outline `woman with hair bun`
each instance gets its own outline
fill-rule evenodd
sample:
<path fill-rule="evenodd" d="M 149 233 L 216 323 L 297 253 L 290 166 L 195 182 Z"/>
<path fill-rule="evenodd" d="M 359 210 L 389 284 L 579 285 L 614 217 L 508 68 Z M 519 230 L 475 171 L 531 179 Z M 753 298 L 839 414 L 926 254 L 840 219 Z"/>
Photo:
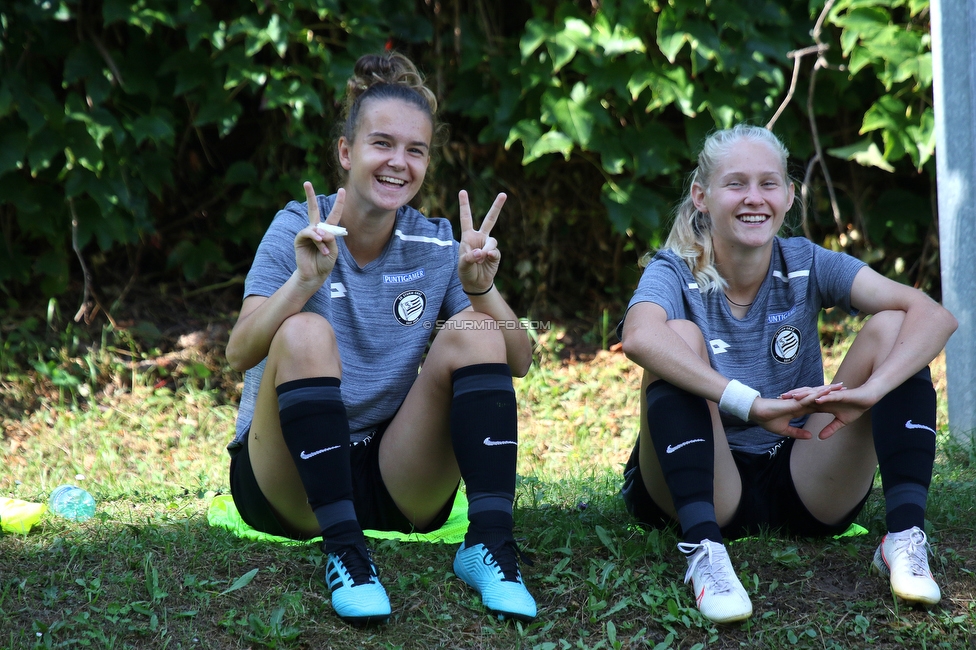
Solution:
<path fill-rule="evenodd" d="M 461 237 L 457 242 L 447 219 L 428 219 L 408 205 L 423 185 L 436 132 L 436 100 L 412 62 L 398 53 L 360 57 L 348 85 L 344 127 L 335 149 L 342 179 L 335 195 L 317 197 L 310 183 L 304 184 L 307 203 L 290 202 L 278 213 L 259 246 L 245 284 L 243 305 L 225 352 L 231 367 L 246 372 L 236 434 L 230 445 L 232 496 L 244 521 L 257 530 L 301 540 L 322 535 L 332 606 L 341 618 L 355 625 L 388 621 L 392 608 L 364 540 L 363 529 L 414 532 L 436 531 L 448 518 L 462 477 L 467 491 L 469 528 L 454 561 L 454 573 L 480 593 L 486 608 L 498 616 L 530 621 L 536 616 L 536 603 L 523 584 L 512 524 L 517 448 L 517 412 L 512 376 L 524 376 L 532 361 L 531 341 L 493 282 L 502 256 L 490 233 L 507 197 L 500 193 L 476 231 L 465 191 L 459 193 Z"/>
<path fill-rule="evenodd" d="M 656 253 L 644 271 L 620 328 L 625 354 L 643 368 L 640 435 L 626 468 L 622 493 L 629 511 L 651 527 L 678 523 L 696 603 L 703 615 L 718 624 L 743 620 L 752 615 L 752 604 L 733 567 L 723 542 L 771 528 L 802 536 L 824 536 L 844 533 L 863 507 L 879 467 L 885 500 L 887 531 L 873 557 L 873 569 L 887 577 L 896 597 L 928 607 L 939 602 L 941 593 L 928 568 L 924 513 L 935 453 L 936 397 L 928 367 L 958 325 L 952 315 L 922 292 L 883 277 L 855 258 L 820 247 L 801 237 L 777 237 L 794 197 L 794 186 L 787 173 L 787 150 L 770 130 L 742 124 L 708 136 L 664 249 Z M 832 307 L 872 315 L 861 328 L 831 382 L 825 386 L 818 328 L 819 311 Z"/>

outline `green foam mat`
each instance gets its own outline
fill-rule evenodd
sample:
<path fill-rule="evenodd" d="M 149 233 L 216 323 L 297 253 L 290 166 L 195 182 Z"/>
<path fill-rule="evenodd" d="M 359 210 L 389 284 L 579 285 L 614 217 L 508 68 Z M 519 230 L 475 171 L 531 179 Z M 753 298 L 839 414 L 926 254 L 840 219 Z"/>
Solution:
<path fill-rule="evenodd" d="M 392 531 L 363 530 L 367 537 L 378 539 L 388 539 L 411 542 L 447 543 L 452 544 L 461 543 L 467 530 L 467 501 L 464 492 L 458 491 L 449 517 L 443 526 L 436 530 L 426 533 L 404 533 Z M 258 531 L 249 526 L 240 516 L 230 495 L 215 496 L 209 507 L 207 515 L 208 523 L 212 526 L 226 528 L 240 538 L 289 544 L 307 544 L 321 541 L 321 537 L 310 540 L 295 540 Z"/>

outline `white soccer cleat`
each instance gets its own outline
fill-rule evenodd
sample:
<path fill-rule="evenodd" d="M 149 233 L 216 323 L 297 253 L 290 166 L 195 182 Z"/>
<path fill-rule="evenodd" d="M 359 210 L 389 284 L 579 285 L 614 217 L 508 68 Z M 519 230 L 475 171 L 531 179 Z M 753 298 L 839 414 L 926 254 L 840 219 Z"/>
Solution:
<path fill-rule="evenodd" d="M 752 615 L 753 609 L 749 596 L 736 575 L 724 545 L 705 539 L 700 544 L 678 543 L 678 549 L 687 556 L 688 568 L 684 581 L 692 583 L 697 606 L 703 616 L 716 623 L 731 623 L 747 619 Z"/>
<path fill-rule="evenodd" d="M 925 533 L 918 526 L 896 533 L 889 533 L 884 536 L 874 555 L 873 570 L 889 579 L 892 592 L 900 599 L 928 607 L 937 604 L 941 599 L 941 592 L 930 571 L 927 558 L 929 547 Z"/>

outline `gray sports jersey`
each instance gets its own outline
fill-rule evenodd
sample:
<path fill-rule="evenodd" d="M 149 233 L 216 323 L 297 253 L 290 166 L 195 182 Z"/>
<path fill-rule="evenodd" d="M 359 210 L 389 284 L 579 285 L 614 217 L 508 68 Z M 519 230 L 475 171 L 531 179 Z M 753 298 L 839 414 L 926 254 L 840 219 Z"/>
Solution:
<path fill-rule="evenodd" d="M 328 320 L 335 332 L 343 369 L 341 391 L 349 418 L 352 442 L 360 441 L 395 414 L 417 376 L 422 356 L 433 332 L 436 320 L 449 318 L 470 305 L 457 274 L 459 244 L 454 240 L 451 225 L 446 219 L 429 219 L 407 205 L 398 210 L 393 236 L 380 256 L 361 269 L 339 237 L 339 253 L 334 269 L 318 291 L 306 304 L 302 311 L 318 313 Z M 290 202 L 278 212 L 260 244 L 245 282 L 244 296 L 271 296 L 296 270 L 294 239 L 298 232 L 309 225 L 307 203 Z M 247 371 L 232 448 L 239 445 L 253 418 L 254 406 L 266 359 Z M 320 214 L 329 215 L 335 196 L 317 196 Z"/>
<path fill-rule="evenodd" d="M 665 309 L 668 319 L 688 319 L 699 327 L 709 345 L 709 364 L 726 378 L 738 380 L 759 391 L 763 397 L 772 398 L 796 387 L 823 385 L 824 379 L 818 325 L 819 310 L 835 306 L 851 313 L 850 292 L 855 275 L 866 264 L 848 255 L 827 250 L 802 237 L 783 239 L 776 237 L 773 242 L 772 259 L 767 276 L 745 318 L 739 320 L 733 316 L 721 290 L 702 295 L 688 265 L 670 249 L 658 252 L 644 271 L 628 309 L 639 302 L 653 302 Z M 722 411 L 722 416 L 731 448 L 751 453 L 763 453 L 775 446 L 783 438 L 758 426 L 746 423 Z M 805 417 L 793 421 L 796 426 L 804 425 Z"/>

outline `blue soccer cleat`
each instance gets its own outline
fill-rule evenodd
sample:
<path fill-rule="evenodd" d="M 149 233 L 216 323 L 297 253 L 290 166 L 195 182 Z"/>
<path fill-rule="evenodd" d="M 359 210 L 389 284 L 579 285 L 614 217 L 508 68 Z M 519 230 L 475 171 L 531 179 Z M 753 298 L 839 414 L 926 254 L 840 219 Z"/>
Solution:
<path fill-rule="evenodd" d="M 331 604 L 337 615 L 345 621 L 356 626 L 363 626 L 376 623 L 386 623 L 391 613 L 391 605 L 386 591 L 379 580 L 376 566 L 372 561 L 368 550 L 362 545 L 340 547 L 327 554 L 326 574 L 325 581 L 332 594 Z"/>
<path fill-rule="evenodd" d="M 501 619 L 512 618 L 525 622 L 533 622 L 537 613 L 536 603 L 525 587 L 518 565 L 520 553 L 513 539 L 488 546 L 479 543 L 469 547 L 464 544 L 458 549 L 453 565 L 455 574 L 463 581 L 479 593 L 486 608 Z"/>

